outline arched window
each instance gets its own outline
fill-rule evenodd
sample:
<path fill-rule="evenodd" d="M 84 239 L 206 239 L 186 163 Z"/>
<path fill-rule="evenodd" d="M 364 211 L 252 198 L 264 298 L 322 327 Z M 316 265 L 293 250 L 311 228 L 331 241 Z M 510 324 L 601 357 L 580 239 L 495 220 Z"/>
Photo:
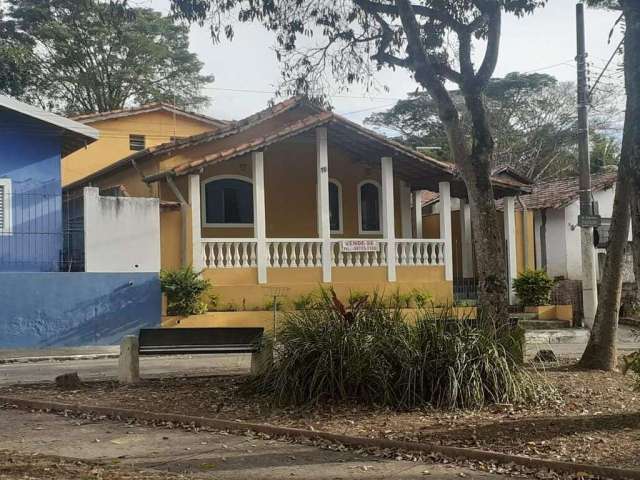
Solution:
<path fill-rule="evenodd" d="M 341 234 L 343 230 L 342 198 L 342 191 L 341 184 L 334 180 L 329 180 L 329 199 L 330 221 L 330 228 L 331 232 Z"/>
<path fill-rule="evenodd" d="M 253 187 L 250 179 L 238 176 L 221 176 L 205 180 L 202 185 L 202 198 L 203 220 L 204 226 L 222 227 L 243 226 L 249 227 L 253 225 L 254 214 L 253 209 Z"/>
<path fill-rule="evenodd" d="M 372 234 L 381 232 L 381 208 L 380 187 L 376 182 L 370 181 L 365 181 L 359 184 L 358 191 L 359 229 L 360 233 L 368 233 Z"/>

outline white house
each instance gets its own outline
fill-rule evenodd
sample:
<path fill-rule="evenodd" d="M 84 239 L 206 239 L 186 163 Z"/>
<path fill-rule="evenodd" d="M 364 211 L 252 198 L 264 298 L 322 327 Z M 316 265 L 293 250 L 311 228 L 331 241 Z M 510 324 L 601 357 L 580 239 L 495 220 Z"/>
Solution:
<path fill-rule="evenodd" d="M 572 280 L 580 280 L 582 276 L 582 258 L 580 244 L 580 227 L 578 227 L 579 203 L 579 187 L 578 176 L 534 184 L 533 193 L 519 197 L 527 209 L 534 211 L 535 255 L 536 268 L 546 270 L 551 277 L 559 277 Z M 612 216 L 613 201 L 615 193 L 616 171 L 606 171 L 592 175 L 592 185 L 593 199 L 598 205 L 599 214 L 604 220 Z M 605 249 L 597 249 L 598 263 L 601 268 L 604 259 Z M 629 281 L 629 269 L 625 269 L 625 281 Z"/>

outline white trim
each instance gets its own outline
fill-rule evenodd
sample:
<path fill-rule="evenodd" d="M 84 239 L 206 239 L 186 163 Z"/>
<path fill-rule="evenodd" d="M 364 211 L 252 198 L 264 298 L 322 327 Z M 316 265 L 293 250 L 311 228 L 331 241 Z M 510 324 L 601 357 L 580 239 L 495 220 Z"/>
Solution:
<path fill-rule="evenodd" d="M 358 217 L 358 230 L 360 235 L 376 235 L 382 234 L 382 227 L 383 221 L 382 208 L 383 210 L 382 201 L 382 187 L 380 183 L 375 180 L 371 180 L 367 179 L 362 181 L 357 184 L 357 195 Z M 361 194 L 361 187 L 368 183 L 375 185 L 378 189 L 379 213 L 379 223 L 380 229 L 375 231 L 371 230 L 363 230 L 362 225 L 362 217 Z"/>
<path fill-rule="evenodd" d="M 88 139 L 95 140 L 99 139 L 99 130 L 79 122 L 45 111 L 31 105 L 19 101 L 9 96 L 0 95 L 0 107 L 8 109 L 58 127 L 82 136 Z"/>
<path fill-rule="evenodd" d="M 207 184 L 213 181 L 228 179 L 232 179 L 244 181 L 248 183 L 253 187 L 253 180 L 249 177 L 240 175 L 226 174 L 207 178 L 207 179 L 201 181 L 201 219 L 202 227 L 207 228 L 254 228 L 255 222 L 255 214 L 256 216 L 255 207 L 253 212 L 254 222 L 250 223 L 206 223 L 206 184 Z"/>
<path fill-rule="evenodd" d="M 0 235 L 12 235 L 13 231 L 12 214 L 12 207 L 11 203 L 12 195 L 12 179 L 8 178 L 0 178 L 0 186 L 2 186 L 4 191 L 3 192 L 4 199 L 3 200 L 3 216 L 4 220 L 3 224 L 3 228 L 0 229 Z"/>
<path fill-rule="evenodd" d="M 336 179 L 330 178 L 329 180 L 329 184 L 333 184 L 337 186 L 338 190 L 338 197 L 339 219 L 339 224 L 340 228 L 337 230 L 329 230 L 333 234 L 339 234 L 337 235 L 343 234 L 344 229 L 343 214 L 343 191 L 341 182 Z"/>

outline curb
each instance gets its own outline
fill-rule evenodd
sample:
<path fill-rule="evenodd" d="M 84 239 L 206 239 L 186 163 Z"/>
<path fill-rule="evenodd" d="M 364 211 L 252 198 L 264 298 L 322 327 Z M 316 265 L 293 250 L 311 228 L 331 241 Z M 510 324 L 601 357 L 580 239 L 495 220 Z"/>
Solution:
<path fill-rule="evenodd" d="M 8 404 L 23 409 L 63 412 L 68 411 L 79 413 L 103 415 L 107 417 L 122 419 L 126 418 L 147 421 L 169 422 L 209 427 L 217 430 L 248 431 L 276 436 L 283 436 L 316 440 L 325 440 L 353 447 L 367 448 L 369 447 L 425 453 L 438 453 L 451 458 L 461 458 L 478 461 L 491 461 L 503 464 L 513 464 L 531 468 L 552 470 L 558 472 L 577 474 L 589 474 L 619 480 L 629 479 L 640 480 L 640 470 L 549 460 L 470 448 L 447 446 L 418 442 L 413 442 L 378 438 L 356 437 L 319 431 L 314 431 L 288 427 L 282 427 L 265 424 L 257 424 L 179 414 L 161 413 L 131 409 L 90 406 L 75 404 L 69 404 L 0 396 L 0 404 Z"/>
<path fill-rule="evenodd" d="M 104 353 L 106 354 L 85 354 L 71 355 L 49 356 L 18 357 L 8 358 L 0 358 L 0 365 L 6 364 L 27 363 L 32 363 L 54 361 L 84 360 L 109 359 L 114 359 L 120 356 L 116 353 L 110 354 Z"/>

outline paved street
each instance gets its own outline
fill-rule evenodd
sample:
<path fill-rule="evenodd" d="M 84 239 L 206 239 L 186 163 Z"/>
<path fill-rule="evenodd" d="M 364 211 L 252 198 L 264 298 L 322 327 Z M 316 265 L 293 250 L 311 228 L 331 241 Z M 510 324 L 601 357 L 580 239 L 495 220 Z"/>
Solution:
<path fill-rule="evenodd" d="M 77 372 L 82 380 L 100 380 L 117 378 L 118 358 L 99 358 L 88 360 L 47 361 L 0 364 L 0 385 L 53 381 L 56 376 L 64 373 Z M 143 377 L 186 375 L 225 374 L 226 373 L 247 373 L 250 366 L 250 355 L 196 355 L 194 356 L 178 356 L 140 357 L 140 372 Z"/>
<path fill-rule="evenodd" d="M 413 479 L 432 478 L 441 480 L 465 477 L 477 479 L 503 480 L 511 477 L 473 471 L 465 468 L 368 457 L 350 452 L 335 452 L 314 447 L 228 434 L 205 432 L 196 433 L 175 429 L 154 428 L 109 421 L 94 422 L 41 413 L 33 413 L 3 409 L 0 413 L 0 449 L 120 463 L 143 468 L 193 474 L 196 478 L 235 479 L 283 479 L 287 478 L 322 479 Z"/>

